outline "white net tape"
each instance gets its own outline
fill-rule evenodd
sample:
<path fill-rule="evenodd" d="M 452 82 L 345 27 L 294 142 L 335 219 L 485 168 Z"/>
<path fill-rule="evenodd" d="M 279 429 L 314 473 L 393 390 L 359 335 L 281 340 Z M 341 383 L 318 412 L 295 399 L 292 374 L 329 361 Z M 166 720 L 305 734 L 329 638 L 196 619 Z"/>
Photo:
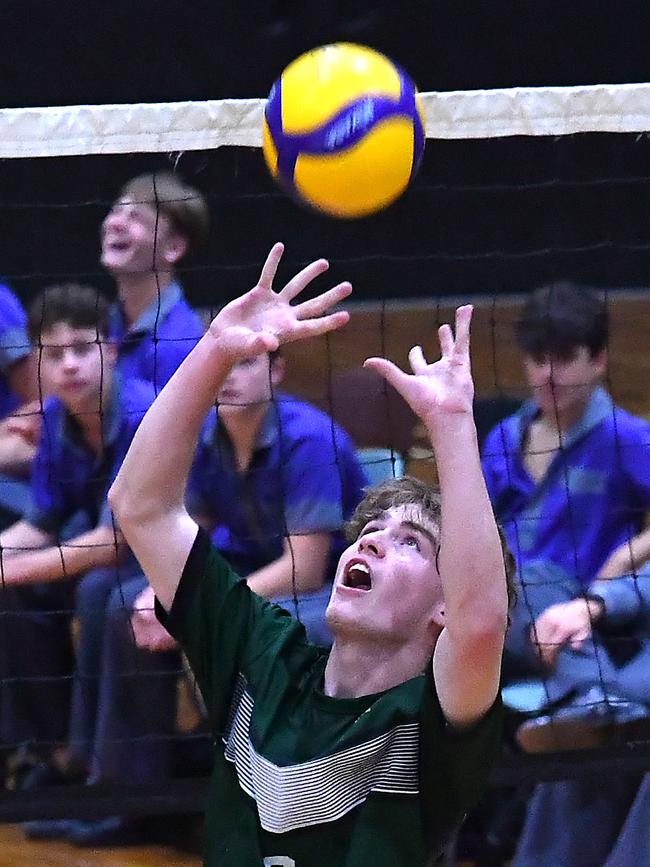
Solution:
<path fill-rule="evenodd" d="M 264 99 L 240 99 L 173 103 L 0 109 L 0 158 L 202 150 L 228 146 L 261 147 L 261 122 Z M 530 136 L 563 135 L 584 132 L 645 132 L 650 130 L 650 84 L 634 84 L 567 87 L 523 88 L 423 93 L 427 137 L 444 139 L 489 138 L 522 135 Z"/>

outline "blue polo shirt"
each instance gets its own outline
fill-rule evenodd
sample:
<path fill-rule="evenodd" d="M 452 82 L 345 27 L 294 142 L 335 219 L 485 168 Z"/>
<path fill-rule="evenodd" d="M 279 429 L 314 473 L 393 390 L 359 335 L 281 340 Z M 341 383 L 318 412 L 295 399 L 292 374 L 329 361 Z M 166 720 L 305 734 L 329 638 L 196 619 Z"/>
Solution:
<path fill-rule="evenodd" d="M 118 302 L 113 305 L 109 325 L 109 338 L 118 345 L 118 356 L 117 367 L 124 381 L 131 378 L 143 380 L 153 383 L 156 393 L 160 391 L 202 336 L 205 330 L 199 316 L 188 306 L 179 283 L 172 283 L 161 290 L 160 295 L 141 315 L 131 328 L 127 328 L 123 311 Z"/>
<path fill-rule="evenodd" d="M 32 468 L 32 502 L 25 515 L 25 520 L 46 532 L 56 535 L 73 515 L 82 512 L 86 515 L 90 526 L 112 525 L 112 516 L 106 499 L 109 488 L 115 478 L 139 424 L 155 396 L 151 383 L 135 380 L 130 381 L 125 389 L 118 375 L 114 375 L 112 392 L 108 409 L 103 418 L 104 452 L 100 458 L 86 444 L 74 419 L 58 398 L 49 398 L 44 405 L 42 432 Z"/>
<path fill-rule="evenodd" d="M 212 520 L 218 525 L 212 539 L 238 574 L 245 576 L 277 559 L 283 552 L 284 539 L 291 534 L 332 533 L 330 576 L 344 545 L 341 528 L 362 497 L 366 481 L 350 437 L 325 414 L 310 405 L 283 393 L 276 393 L 261 426 L 249 468 L 245 473 L 238 472 L 231 443 L 223 425 L 218 422 L 216 412 L 212 412 L 204 426 L 188 485 L 188 508 L 193 513 Z"/>
<path fill-rule="evenodd" d="M 20 404 L 20 398 L 12 391 L 7 378 L 7 372 L 19 360 L 29 355 L 31 348 L 27 332 L 27 318 L 24 310 L 19 300 L 7 286 L 0 284 L 0 419 L 5 418 Z"/>
<path fill-rule="evenodd" d="M 516 413 L 500 423 L 486 438 L 483 448 L 483 467 L 491 501 L 519 567 L 523 568 L 534 561 L 551 561 L 586 585 L 592 582 L 611 552 L 642 531 L 646 511 L 650 510 L 650 424 L 615 406 L 607 393 L 599 387 L 593 394 L 583 416 L 566 435 L 544 478 L 537 484 L 526 470 L 523 460 L 523 447 L 530 425 L 540 411 L 535 402 L 529 401 Z"/>

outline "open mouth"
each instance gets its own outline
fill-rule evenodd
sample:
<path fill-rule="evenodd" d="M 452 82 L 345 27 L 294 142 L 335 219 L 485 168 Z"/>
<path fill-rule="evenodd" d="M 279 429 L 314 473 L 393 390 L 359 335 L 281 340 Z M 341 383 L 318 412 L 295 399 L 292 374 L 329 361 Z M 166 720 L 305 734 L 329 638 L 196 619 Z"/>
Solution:
<path fill-rule="evenodd" d="M 129 243 L 128 239 L 114 236 L 104 236 L 103 241 L 103 245 L 104 249 L 116 252 L 122 252 L 129 248 Z"/>
<path fill-rule="evenodd" d="M 343 578 L 343 585 L 350 588 L 363 591 L 370 591 L 372 588 L 372 582 L 369 568 L 364 563 L 358 562 L 352 562 L 346 569 Z"/>

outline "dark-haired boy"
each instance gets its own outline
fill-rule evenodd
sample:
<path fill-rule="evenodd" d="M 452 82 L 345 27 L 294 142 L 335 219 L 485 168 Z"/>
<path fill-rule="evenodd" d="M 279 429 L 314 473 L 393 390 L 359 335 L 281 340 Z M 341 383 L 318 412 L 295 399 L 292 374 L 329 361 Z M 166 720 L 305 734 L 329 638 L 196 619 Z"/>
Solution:
<path fill-rule="evenodd" d="M 532 397 L 519 411 L 500 423 L 486 439 L 483 449 L 483 466 L 491 500 L 516 560 L 522 589 L 506 646 L 525 664 L 538 659 L 530 634 L 531 626 L 550 605 L 582 595 L 596 578 L 611 578 L 632 572 L 650 557 L 650 531 L 644 530 L 645 516 L 650 507 L 650 424 L 615 406 L 602 384 L 607 365 L 608 322 L 605 300 L 594 292 L 565 282 L 541 288 L 528 299 L 516 329 Z M 554 700 L 571 690 L 564 685 L 549 684 Z"/>
<path fill-rule="evenodd" d="M 532 398 L 519 412 L 502 422 L 483 443 L 483 466 L 491 499 L 516 560 L 520 585 L 519 598 L 506 644 L 506 660 L 515 672 L 542 672 L 548 700 L 565 704 L 523 724 L 517 736 L 527 750 L 570 749 L 596 744 L 617 726 L 639 726 L 648 714 L 641 698 L 642 685 L 629 689 L 635 668 L 632 663 L 627 679 L 618 675 L 641 648 L 632 630 L 627 636 L 601 635 L 602 604 L 589 595 L 620 576 L 637 571 L 650 554 L 650 532 L 644 529 L 646 511 L 650 510 L 650 424 L 615 406 L 602 384 L 607 364 L 608 321 L 605 300 L 596 293 L 567 282 L 539 288 L 527 301 L 516 329 Z M 592 782 L 542 784 L 536 788 L 514 862 L 519 867 L 562 864 L 585 865 L 603 863 L 626 809 L 635 780 L 608 781 L 608 791 L 599 791 Z M 578 830 L 589 813 L 589 841 Z"/>
<path fill-rule="evenodd" d="M 424 486 L 400 480 L 401 498 L 379 496 L 357 539 L 341 554 L 327 614 L 335 639 L 329 654 L 307 643 L 303 627 L 280 608 L 263 600 L 232 572 L 184 508 L 185 487 L 202 421 L 233 366 L 243 359 L 278 350 L 280 344 L 329 331 L 345 324 L 348 314 L 329 310 L 351 292 L 348 283 L 292 307 L 291 302 L 328 265 L 323 259 L 309 265 L 276 294 L 271 284 L 284 248 L 273 247 L 256 287 L 221 310 L 206 334 L 162 392 L 141 425 L 109 496 L 121 526 L 157 594 L 159 614 L 187 653 L 205 699 L 215 741 L 215 770 L 209 796 L 206 865 L 261 864 L 291 867 L 343 864 L 353 867 L 428 864 L 475 797 L 500 742 L 499 679 L 508 604 L 503 552 L 482 476 L 472 412 L 473 385 L 469 365 L 469 307 L 457 310 L 455 340 L 448 325 L 439 330 L 442 359 L 428 366 L 419 347 L 411 351 L 412 376 L 382 358 L 367 362 L 394 385 L 427 427 L 436 455 L 441 486 L 440 500 Z M 162 455 L 156 468 L 144 458 L 154 450 Z"/>
<path fill-rule="evenodd" d="M 24 518 L 0 534 L 2 557 L 2 700 L 1 711 L 2 739 L 5 744 L 27 744 L 45 750 L 68 736 L 70 675 L 74 669 L 69 626 L 71 611 L 75 608 L 79 622 L 79 661 L 82 669 L 96 653 L 102 613 L 83 606 L 85 586 L 98 580 L 110 587 L 140 571 L 132 557 L 122 558 L 122 541 L 105 498 L 115 476 L 141 418 L 155 395 L 151 384 L 131 379 L 127 387 L 115 373 L 116 349 L 107 339 L 108 303 L 95 289 L 73 283 L 47 289 L 33 302 L 29 312 L 30 337 L 36 348 L 43 393 L 50 395 L 43 403 L 42 428 L 31 479 L 32 502 Z M 83 514 L 86 529 L 62 541 L 60 533 L 72 518 Z M 84 576 L 77 588 L 71 579 Z M 92 681 L 80 686 L 93 690 Z"/>

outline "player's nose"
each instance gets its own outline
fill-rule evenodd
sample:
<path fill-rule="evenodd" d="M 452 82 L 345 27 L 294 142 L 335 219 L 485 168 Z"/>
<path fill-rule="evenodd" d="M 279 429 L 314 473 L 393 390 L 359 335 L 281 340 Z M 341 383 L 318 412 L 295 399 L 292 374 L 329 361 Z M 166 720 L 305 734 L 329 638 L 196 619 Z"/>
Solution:
<path fill-rule="evenodd" d="M 385 548 L 381 534 L 381 530 L 363 535 L 359 541 L 358 548 L 360 553 L 370 554 L 376 557 L 382 558 L 385 554 Z"/>

